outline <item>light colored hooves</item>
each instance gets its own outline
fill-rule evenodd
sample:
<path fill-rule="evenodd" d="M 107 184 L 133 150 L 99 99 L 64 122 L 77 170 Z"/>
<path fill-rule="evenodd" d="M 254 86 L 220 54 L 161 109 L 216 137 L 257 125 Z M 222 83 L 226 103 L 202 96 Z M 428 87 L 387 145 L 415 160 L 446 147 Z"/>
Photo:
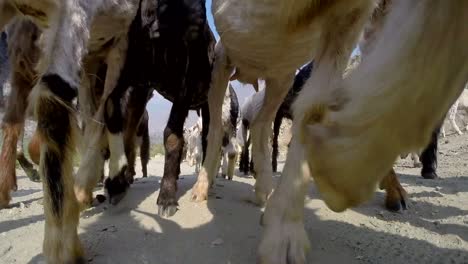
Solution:
<path fill-rule="evenodd" d="M 76 186 L 74 187 L 75 195 L 76 196 L 79 206 L 80 210 L 84 210 L 88 208 L 92 205 L 93 199 L 92 193 L 87 191 L 83 188 Z"/>
<path fill-rule="evenodd" d="M 266 227 L 258 251 L 258 259 L 257 263 L 262 264 L 306 264 L 306 253 L 309 249 L 309 242 L 302 222 L 292 222 L 288 221 L 288 222 L 274 224 Z"/>
<path fill-rule="evenodd" d="M 44 250 L 43 252 L 47 263 L 63 263 L 84 264 L 89 262 L 85 258 L 81 244 L 78 238 L 78 236 L 74 235 L 74 238 L 69 238 L 73 241 L 65 241 L 68 239 L 64 238 L 69 234 L 61 237 L 47 238 L 47 235 L 44 241 Z M 58 235 L 59 233 L 55 234 Z"/>
<path fill-rule="evenodd" d="M 192 200 L 196 202 L 201 202 L 207 200 L 208 196 L 208 192 L 210 185 L 207 181 L 197 181 L 192 190 Z"/>
<path fill-rule="evenodd" d="M 158 205 L 158 215 L 164 217 L 169 218 L 167 217 L 172 217 L 178 211 L 178 207 L 175 205 L 167 205 L 169 206 Z"/>
<path fill-rule="evenodd" d="M 256 199 L 255 203 L 259 206 L 261 207 L 265 206 L 265 205 L 268 200 L 268 199 L 272 192 L 272 185 L 270 182 L 261 184 L 260 180 L 257 180 L 256 184 L 255 185 L 255 195 Z"/>

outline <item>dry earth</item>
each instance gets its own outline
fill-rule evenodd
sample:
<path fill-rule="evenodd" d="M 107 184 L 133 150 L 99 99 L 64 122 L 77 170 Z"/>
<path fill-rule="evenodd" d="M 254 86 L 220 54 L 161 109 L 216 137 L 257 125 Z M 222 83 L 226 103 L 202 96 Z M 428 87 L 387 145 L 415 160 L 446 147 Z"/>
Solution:
<path fill-rule="evenodd" d="M 151 160 L 149 170 L 151 177 L 139 180 L 132 186 L 124 200 L 118 206 L 111 206 L 106 203 L 82 212 L 79 231 L 89 263 L 149 263 L 172 264 L 194 263 L 206 264 L 239 263 L 256 263 L 256 249 L 262 229 L 259 223 L 261 210 L 246 201 L 252 194 L 253 179 L 237 174 L 233 181 L 217 180 L 208 203 L 194 203 L 190 201 L 190 189 L 195 180 L 193 169 L 184 163 L 182 167 L 182 176 L 179 182 L 180 202 L 179 210 L 173 218 L 165 219 L 155 214 L 159 183 L 163 170 L 163 157 L 157 156 Z M 440 180 L 424 180 L 419 175 L 419 169 L 412 168 L 410 160 L 399 161 L 396 166 L 401 181 L 409 194 L 409 209 L 402 212 L 392 214 L 383 208 L 384 194 L 378 190 L 373 200 L 357 208 L 338 214 L 326 208 L 312 183 L 305 207 L 306 227 L 312 246 L 307 263 L 468 263 L 468 136 L 451 136 L 440 140 L 439 169 Z M 30 182 L 19 169 L 19 190 L 14 193 L 11 208 L 0 211 L 0 263 L 44 263 L 41 249 L 44 232 L 44 219 L 41 199 L 43 195 L 41 184 Z"/>

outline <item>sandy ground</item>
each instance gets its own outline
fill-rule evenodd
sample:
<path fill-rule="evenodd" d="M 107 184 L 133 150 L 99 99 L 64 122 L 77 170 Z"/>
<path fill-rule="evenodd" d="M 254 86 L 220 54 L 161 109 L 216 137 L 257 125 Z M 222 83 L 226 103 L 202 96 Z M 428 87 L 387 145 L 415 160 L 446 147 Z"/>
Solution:
<path fill-rule="evenodd" d="M 236 176 L 232 182 L 218 179 L 208 203 L 194 203 L 190 201 L 190 189 L 195 180 L 192 168 L 183 163 L 179 188 L 180 198 L 180 209 L 173 218 L 165 219 L 155 214 L 159 183 L 163 168 L 163 157 L 152 158 L 149 169 L 151 177 L 138 180 L 131 188 L 126 198 L 118 206 L 111 206 L 106 203 L 82 212 L 79 231 L 89 263 L 192 263 L 199 264 L 256 263 L 256 249 L 262 230 L 259 221 L 261 210 L 246 201 L 252 194 L 253 179 Z M 398 213 L 387 212 L 383 207 L 383 192 L 377 192 L 374 199 L 361 207 L 338 214 L 327 209 L 312 184 L 306 204 L 306 226 L 312 245 L 308 258 L 309 263 L 468 263 L 468 136 L 452 136 L 441 140 L 439 170 L 440 180 L 424 180 L 419 175 L 419 169 L 412 168 L 410 160 L 399 161 L 396 167 L 400 180 L 410 195 L 408 210 Z M 19 169 L 19 190 L 14 193 L 11 208 L 0 211 L 0 263 L 40 263 L 45 261 L 41 253 L 44 224 L 41 184 L 30 182 Z"/>

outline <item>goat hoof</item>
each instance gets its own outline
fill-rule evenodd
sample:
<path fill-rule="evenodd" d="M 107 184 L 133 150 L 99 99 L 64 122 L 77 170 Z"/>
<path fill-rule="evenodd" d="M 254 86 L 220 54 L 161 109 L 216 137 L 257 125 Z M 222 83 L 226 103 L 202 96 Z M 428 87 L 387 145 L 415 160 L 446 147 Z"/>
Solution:
<path fill-rule="evenodd" d="M 421 176 L 425 179 L 434 179 L 438 178 L 438 174 L 437 176 L 436 172 L 425 172 L 424 174 L 423 172 Z"/>
<path fill-rule="evenodd" d="M 407 210 L 406 200 L 403 198 L 400 200 L 399 200 L 391 202 L 387 201 L 386 204 L 387 211 L 388 210 L 393 212 L 397 212 L 401 210 Z"/>
<path fill-rule="evenodd" d="M 95 195 L 97 196 L 95 197 L 98 203 L 100 204 L 104 202 L 105 202 L 106 198 L 104 195 L 98 194 L 99 195 Z"/>
<path fill-rule="evenodd" d="M 119 176 L 114 177 L 116 178 L 107 178 L 104 183 L 104 187 L 109 197 L 109 202 L 114 205 L 115 205 L 121 201 L 125 195 L 128 189 L 130 184 L 125 177 Z"/>
<path fill-rule="evenodd" d="M 192 200 L 198 202 L 204 201 L 207 200 L 208 194 L 208 190 L 210 185 L 208 182 L 202 181 L 197 181 L 197 182 L 193 188 L 192 191 Z"/>
<path fill-rule="evenodd" d="M 1 192 L 0 195 L 0 209 L 4 209 L 9 207 L 9 204 L 11 199 L 9 191 L 8 192 L 3 194 Z"/>
<path fill-rule="evenodd" d="M 300 222 L 295 222 L 287 221 L 284 223 L 277 223 L 273 225 L 267 225 L 264 232 L 258 251 L 258 259 L 257 263 L 264 264 L 282 264 L 286 263 L 291 264 L 306 264 L 306 252 L 309 248 L 309 242 L 303 224 Z"/>
<path fill-rule="evenodd" d="M 177 205 L 170 205 L 166 206 L 160 205 L 158 207 L 158 215 L 162 217 L 169 218 L 167 217 L 172 217 L 176 213 L 178 209 Z"/>
<path fill-rule="evenodd" d="M 159 215 L 163 217 L 170 217 L 172 216 L 177 212 L 178 204 L 177 200 L 175 196 L 175 192 L 165 191 L 163 190 L 167 190 L 162 185 L 161 191 L 159 195 L 157 200 L 158 210 L 158 215 Z"/>
<path fill-rule="evenodd" d="M 38 171 L 34 169 L 32 169 L 27 171 L 26 170 L 26 174 L 30 181 L 35 182 L 41 182 L 41 181 Z"/>
<path fill-rule="evenodd" d="M 88 189 L 79 186 L 75 186 L 74 189 L 75 196 L 78 202 L 80 209 L 80 211 L 89 208 L 92 204 L 93 200 L 92 196 L 92 192 L 87 190 Z"/>
<path fill-rule="evenodd" d="M 406 191 L 402 188 L 399 188 L 391 190 L 387 190 L 387 194 L 385 203 L 385 207 L 390 211 L 395 212 L 397 212 L 401 210 L 405 210 L 407 209 L 406 196 Z"/>

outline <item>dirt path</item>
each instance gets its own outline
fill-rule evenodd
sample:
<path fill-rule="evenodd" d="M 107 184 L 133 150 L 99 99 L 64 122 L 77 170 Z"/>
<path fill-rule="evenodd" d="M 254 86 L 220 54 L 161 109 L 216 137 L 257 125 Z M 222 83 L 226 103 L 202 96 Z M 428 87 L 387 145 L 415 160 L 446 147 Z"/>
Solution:
<path fill-rule="evenodd" d="M 117 206 L 110 206 L 106 203 L 82 213 L 80 225 L 80 237 L 85 247 L 88 260 L 92 263 L 157 263 L 178 264 L 191 263 L 200 264 L 255 263 L 257 246 L 261 232 L 259 221 L 261 210 L 246 202 L 246 198 L 251 197 L 253 180 L 249 178 L 237 177 L 231 182 L 218 179 L 209 202 L 197 204 L 190 201 L 190 189 L 194 182 L 193 169 L 183 163 L 180 184 L 180 209 L 173 218 L 165 219 L 157 216 L 155 203 L 163 167 L 163 158 L 152 158 L 149 170 L 151 177 L 139 180 L 133 185 L 126 198 Z M 440 180 L 424 180 L 419 175 L 419 169 L 410 168 L 410 160 L 399 161 L 396 167 L 403 185 L 410 194 L 409 209 L 400 213 L 389 213 L 383 207 L 383 192 L 377 192 L 374 199 L 361 207 L 338 214 L 327 209 L 312 185 L 306 204 L 306 226 L 312 245 L 308 258 L 308 263 L 468 263 L 468 136 L 453 136 L 441 141 L 439 169 Z M 40 184 L 30 182 L 19 169 L 19 189 L 14 195 L 12 208 L 0 211 L 0 263 L 40 263 L 44 261 L 41 252 L 44 223 L 43 209 L 41 203 L 42 192 Z"/>

